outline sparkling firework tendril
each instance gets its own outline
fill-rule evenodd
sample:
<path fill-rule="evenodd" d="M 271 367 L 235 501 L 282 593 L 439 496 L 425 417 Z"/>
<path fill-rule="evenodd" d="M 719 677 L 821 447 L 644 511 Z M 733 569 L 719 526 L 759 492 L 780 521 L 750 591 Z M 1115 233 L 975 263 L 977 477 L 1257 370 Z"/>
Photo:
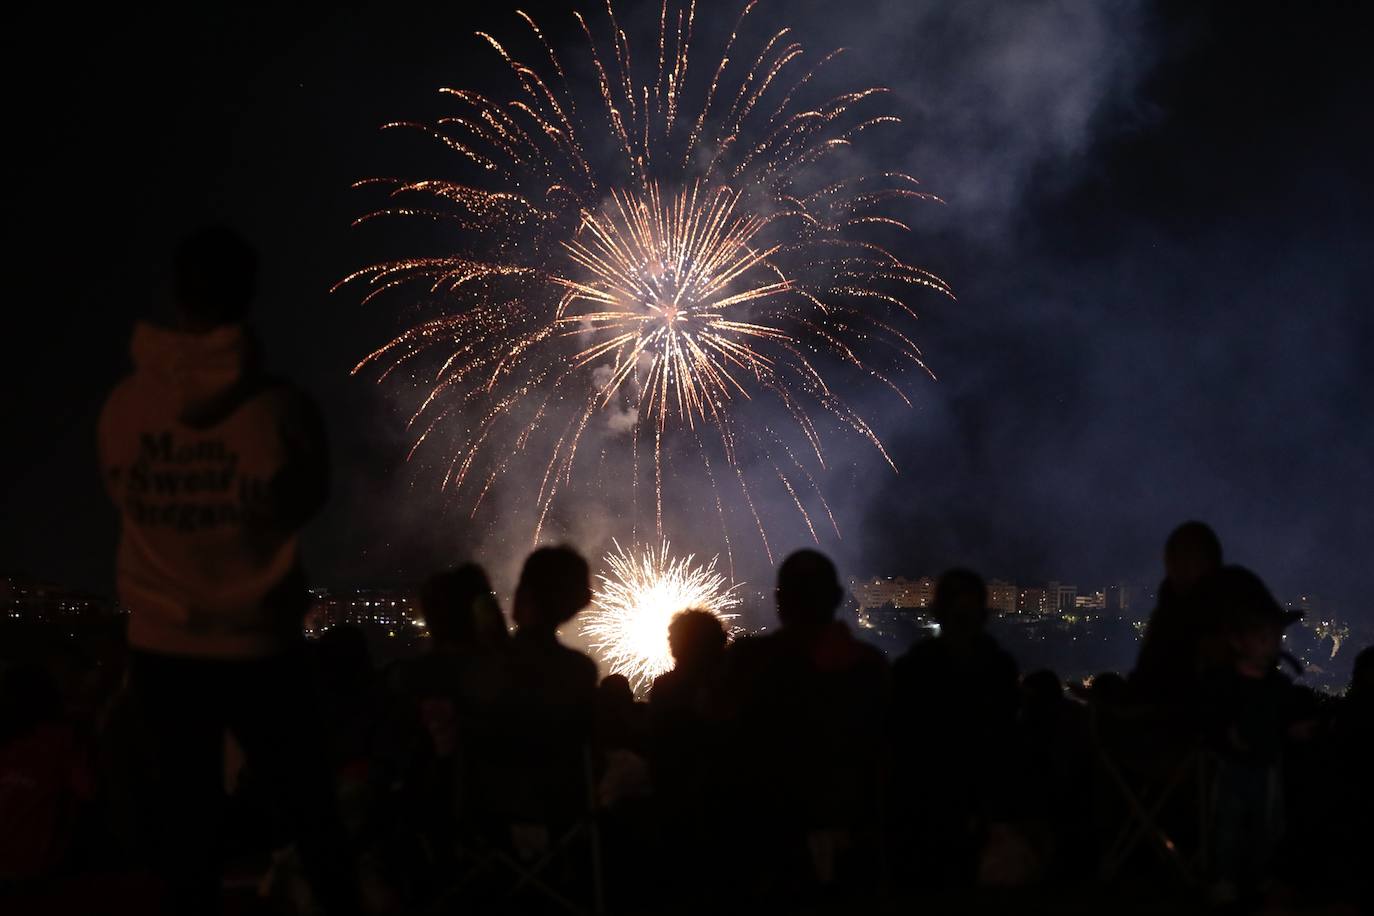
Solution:
<path fill-rule="evenodd" d="M 736 50 L 754 2 L 745 6 L 696 106 L 688 103 L 689 53 L 698 7 L 660 7 L 656 68 L 637 83 L 629 43 L 607 1 L 611 54 L 579 12 L 597 90 L 579 102 L 574 81 L 533 19 L 519 12 L 546 64 L 526 64 L 488 33 L 477 33 L 510 68 L 520 92 L 505 103 L 469 90 L 444 89 L 460 110 L 430 126 L 406 121 L 386 126 L 423 130 L 460 156 L 476 179 L 373 179 L 359 184 L 389 187 L 390 205 L 358 221 L 392 214 L 446 221 L 455 227 L 452 253 L 378 263 L 340 281 L 366 285 L 365 302 L 401 287 L 418 287 L 440 315 L 405 331 L 363 359 L 354 371 L 379 362 L 382 380 L 404 366 L 422 386 L 411 453 L 446 423 L 458 427 L 443 486 L 469 494 L 474 517 L 490 489 L 520 452 L 547 449 L 535 502 L 535 541 L 558 495 L 572 483 L 579 449 L 593 417 L 631 418 L 632 490 L 637 493 L 640 454 L 653 453 L 655 535 L 663 537 L 665 438 L 675 437 L 699 457 L 714 487 L 733 476 L 771 562 L 772 551 L 746 475 L 746 465 L 770 468 L 816 540 L 820 540 L 806 503 L 814 496 L 838 536 L 840 532 L 804 452 L 826 468 L 820 417 L 855 431 L 893 464 L 876 433 L 828 381 L 834 366 L 867 375 L 910 404 L 903 376 L 931 372 L 902 324 L 916 317 L 903 296 L 918 287 L 953 296 L 944 281 L 879 244 L 874 235 L 908 228 L 889 211 L 910 200 L 936 200 L 903 172 L 851 173 L 837 154 L 870 128 L 898 119 L 866 110 L 886 93 L 881 87 L 848 92 L 811 107 L 799 105 L 815 75 L 841 52 L 832 52 L 806 70 L 802 46 L 784 28 L 771 35 L 752 56 Z M 772 426 L 741 419 L 739 405 L 762 396 L 782 406 L 802 455 Z M 733 567 L 725 505 L 717 490 L 715 503 Z"/>
<path fill-rule="evenodd" d="M 579 616 L 582 634 L 590 639 L 591 646 L 614 673 L 625 674 L 638 694 L 646 690 L 657 676 L 674 667 L 668 644 L 668 628 L 672 617 L 682 610 L 695 609 L 711 612 L 726 625 L 738 615 L 728 613 L 740 603 L 736 593 L 737 585 L 727 585 L 726 577 L 716 571 L 717 557 L 703 565 L 695 564 L 693 555 L 672 559 L 669 554 L 669 545 L 665 540 L 658 549 L 646 547 L 637 552 L 622 548 L 617 541 L 605 561 L 610 573 L 599 576 L 600 584 L 594 591 L 592 607 Z"/>

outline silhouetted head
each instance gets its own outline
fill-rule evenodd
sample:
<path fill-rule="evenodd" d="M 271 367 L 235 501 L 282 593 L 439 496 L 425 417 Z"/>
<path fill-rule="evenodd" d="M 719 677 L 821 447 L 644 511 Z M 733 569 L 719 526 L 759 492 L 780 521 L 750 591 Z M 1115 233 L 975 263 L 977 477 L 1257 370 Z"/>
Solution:
<path fill-rule="evenodd" d="M 1201 583 L 1200 592 L 1202 599 L 1213 615 L 1226 645 L 1235 661 L 1259 669 L 1272 667 L 1280 655 L 1283 629 L 1303 616 L 1301 612 L 1284 611 L 1257 575 L 1242 566 L 1223 566 Z"/>
<path fill-rule="evenodd" d="M 174 258 L 175 307 L 182 323 L 188 330 L 203 331 L 221 325 L 241 322 L 246 318 L 250 302 L 256 293 L 258 257 L 254 248 L 242 235 L 227 226 L 213 225 L 199 230 L 184 238 L 177 247 Z"/>
<path fill-rule="evenodd" d="M 957 637 L 981 631 L 986 622 L 988 593 L 983 578 L 969 569 L 955 568 L 943 573 L 936 584 L 932 615 L 940 626 L 942 635 Z"/>
<path fill-rule="evenodd" d="M 678 613 L 672 617 L 668 629 L 668 640 L 671 653 L 677 667 L 687 669 L 710 665 L 723 656 L 728 636 L 720 619 L 710 612 L 698 609 L 690 609 Z"/>
<path fill-rule="evenodd" d="M 825 623 L 833 619 L 844 593 L 839 583 L 836 568 L 826 556 L 814 550 L 804 549 L 789 555 L 779 567 L 776 590 L 776 598 L 779 620 L 785 626 Z"/>
<path fill-rule="evenodd" d="M 634 705 L 634 693 L 627 677 L 620 674 L 611 674 L 604 678 L 598 686 L 598 703 L 609 709 L 617 709 Z"/>
<path fill-rule="evenodd" d="M 485 573 L 479 565 L 469 563 L 433 576 L 424 583 L 421 590 L 421 607 L 430 636 L 437 644 L 454 645 L 467 645 L 479 641 L 479 619 L 490 611 L 480 605 L 496 606 L 496 601 Z"/>
<path fill-rule="evenodd" d="M 521 573 L 515 596 L 514 615 L 516 624 L 521 628 L 553 630 L 576 615 L 591 599 L 590 574 L 586 561 L 574 550 L 565 546 L 539 548 L 527 558 Z"/>
<path fill-rule="evenodd" d="M 1177 527 L 1169 536 L 1165 544 L 1164 559 L 1167 580 L 1181 592 L 1188 592 L 1204 578 L 1221 566 L 1223 557 L 1221 544 L 1214 531 L 1205 523 L 1198 521 L 1188 521 Z"/>

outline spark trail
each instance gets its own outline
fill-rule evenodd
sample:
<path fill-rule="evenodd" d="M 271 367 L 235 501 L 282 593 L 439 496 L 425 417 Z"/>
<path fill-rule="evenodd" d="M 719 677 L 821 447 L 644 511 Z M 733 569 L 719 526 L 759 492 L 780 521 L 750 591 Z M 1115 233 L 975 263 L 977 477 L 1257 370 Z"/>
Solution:
<path fill-rule="evenodd" d="M 451 227 L 449 252 L 382 262 L 357 271 L 335 286 L 362 285 L 366 301 L 391 295 L 432 308 L 433 318 L 408 328 L 364 358 L 353 372 L 379 365 L 379 381 L 402 369 L 421 389 L 411 421 L 415 451 L 434 437 L 446 442 L 443 487 L 467 495 L 473 516 L 518 455 L 538 456 L 531 493 L 535 541 L 560 495 L 587 476 L 578 452 L 596 418 L 633 417 L 626 437 L 633 459 L 632 490 L 638 494 L 640 456 L 652 456 L 654 532 L 662 539 L 666 465 L 673 448 L 697 455 L 710 480 L 731 563 L 726 507 L 718 488 L 736 486 L 771 562 L 772 552 L 748 470 L 766 469 L 817 540 L 814 505 L 839 533 L 813 470 L 826 468 L 825 427 L 849 429 L 893 463 L 871 425 L 841 398 L 836 372 L 882 385 L 908 404 L 907 378 L 931 373 L 904 325 L 916 318 L 907 298 L 921 288 L 954 297 L 943 279 L 901 258 L 880 239 L 907 230 L 898 211 L 913 201 L 937 200 L 904 172 L 848 172 L 852 158 L 839 155 L 872 129 L 898 120 L 875 109 L 887 92 L 875 86 L 804 104 L 839 50 L 812 62 L 786 27 L 761 38 L 753 54 L 740 49 L 756 3 L 745 5 L 718 61 L 698 76 L 689 52 L 703 7 L 665 3 L 661 5 L 655 53 L 632 63 L 630 42 L 608 1 L 602 38 L 580 11 L 573 14 L 585 39 L 593 85 L 579 85 L 534 20 L 520 12 L 534 57 L 527 62 L 486 32 L 478 37 L 510 67 L 515 95 L 504 102 L 470 90 L 443 89 L 457 110 L 433 124 L 397 122 L 386 127 L 424 131 L 457 155 L 460 178 L 370 179 L 388 190 L 388 204 L 358 222 L 386 216 L 433 219 Z M 782 409 L 798 450 L 775 427 L 743 419 L 742 404 L 767 399 Z"/>

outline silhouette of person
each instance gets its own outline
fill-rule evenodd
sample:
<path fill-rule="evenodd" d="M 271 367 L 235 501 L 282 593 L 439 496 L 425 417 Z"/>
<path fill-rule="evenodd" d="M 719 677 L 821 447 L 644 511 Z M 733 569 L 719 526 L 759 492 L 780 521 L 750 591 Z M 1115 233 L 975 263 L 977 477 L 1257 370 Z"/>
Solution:
<path fill-rule="evenodd" d="M 431 737 L 437 757 L 448 760 L 458 751 L 459 736 L 479 727 L 503 687 L 504 653 L 510 642 L 504 619 L 484 571 L 477 564 L 466 564 L 430 577 L 421 588 L 420 602 L 430 640 L 428 652 L 417 658 L 404 660 L 393 668 L 392 677 L 395 688 L 414 703 Z"/>
<path fill-rule="evenodd" d="M 674 668 L 655 679 L 648 696 L 651 721 L 650 763 L 665 860 L 674 864 L 665 874 L 675 895 L 690 900 L 706 899 L 713 888 L 701 879 L 702 869 L 687 866 L 689 862 L 709 868 L 708 859 L 714 858 L 712 836 L 721 823 L 721 797 L 723 793 L 723 762 L 735 749 L 723 745 L 719 709 L 722 672 L 728 637 L 721 620 L 706 610 L 690 609 L 675 614 L 668 627 L 669 648 L 675 663 Z"/>
<path fill-rule="evenodd" d="M 480 755 L 476 749 L 492 744 L 499 714 L 497 703 L 505 688 L 505 652 L 510 642 L 505 620 L 482 567 L 470 563 L 432 575 L 420 588 L 420 604 L 429 637 L 426 653 L 394 663 L 390 670 L 390 682 L 396 693 L 407 700 L 429 736 L 432 755 L 428 772 L 415 775 L 415 791 L 407 794 L 417 805 L 411 819 L 434 849 L 454 849 L 457 844 L 457 831 L 471 813 L 472 801 L 481 788 Z"/>
<path fill-rule="evenodd" d="M 505 783 L 503 797 L 491 799 L 503 807 L 502 816 L 544 825 L 570 820 L 586 809 L 584 754 L 592 739 L 597 689 L 597 665 L 586 655 L 560 643 L 557 630 L 591 601 L 590 575 L 586 561 L 570 547 L 542 547 L 527 557 L 514 596 L 513 615 L 517 628 L 506 657 L 506 684 L 500 712 L 501 750 L 506 756 L 504 773 L 488 772 Z"/>
<path fill-rule="evenodd" d="M 274 807 L 298 844 L 320 900 L 337 909 L 351 907 L 350 885 L 332 816 L 332 800 L 303 652 L 301 626 L 307 600 L 298 552 L 298 533 L 327 497 L 329 475 L 323 425 L 312 402 L 296 388 L 263 373 L 246 319 L 256 286 L 257 254 L 234 230 L 216 226 L 189 235 L 175 252 L 175 326 L 138 323 L 132 341 L 134 371 L 110 394 L 99 420 L 99 453 L 107 489 L 121 516 L 116 572 L 120 602 L 129 609 L 130 689 L 151 744 L 158 774 L 152 851 L 180 912 L 210 913 L 218 909 L 217 839 L 224 729 L 231 729 L 253 767 L 274 790 Z"/>
<path fill-rule="evenodd" d="M 644 753 L 648 735 L 647 709 L 644 705 L 637 702 L 628 678 L 621 674 L 611 674 L 601 680 L 597 692 L 596 723 L 597 744 L 602 750 L 623 749 L 639 754 Z"/>
<path fill-rule="evenodd" d="M 836 614 L 844 595 L 834 564 L 818 551 L 802 550 L 788 556 L 779 567 L 775 594 L 780 629 L 770 634 L 739 639 L 727 652 L 724 694 L 740 753 L 738 785 L 757 789 L 757 797 L 742 799 L 739 814 L 745 818 L 738 835 L 773 858 L 765 870 L 774 876 L 793 874 L 798 865 L 822 886 L 842 882 L 858 858 L 849 854 L 875 827 L 880 763 L 883 755 L 889 689 L 887 663 L 877 649 L 856 639 Z"/>
<path fill-rule="evenodd" d="M 1282 650 L 1283 629 L 1303 616 L 1300 612 L 1284 612 L 1258 577 L 1240 566 L 1225 566 L 1214 572 L 1201 586 L 1201 596 L 1215 618 L 1216 630 L 1226 651 L 1226 663 L 1206 673 L 1200 699 L 1206 703 L 1213 740 L 1220 759 L 1214 790 L 1215 864 L 1217 883 L 1212 890 L 1219 902 L 1232 902 L 1236 896 L 1255 889 L 1271 864 L 1280 840 L 1284 816 L 1279 767 L 1291 729 L 1301 716 L 1301 694 L 1277 666 Z"/>
<path fill-rule="evenodd" d="M 648 759 L 649 724 L 647 704 L 637 701 L 628 678 L 621 674 L 610 674 L 601 681 L 597 691 L 595 718 L 595 741 L 598 774 L 597 793 L 599 804 L 604 808 L 617 808 L 634 811 L 633 820 L 643 821 L 642 802 L 652 791 Z"/>
<path fill-rule="evenodd" d="M 685 751 L 695 743 L 691 738 L 680 742 L 677 733 L 681 730 L 694 731 L 696 724 L 709 717 L 719 685 L 721 666 L 724 659 L 728 636 L 720 619 L 710 612 L 698 609 L 689 609 L 675 614 L 668 627 L 669 648 L 674 661 L 674 668 L 656 678 L 650 690 L 649 701 L 657 739 Z M 679 754 L 665 749 L 663 764 L 679 758 Z"/>
<path fill-rule="evenodd" d="M 329 742 L 346 825 L 354 835 L 362 831 L 367 818 L 390 801 L 386 797 L 404 784 L 427 758 L 430 746 L 416 710 L 395 693 L 374 666 L 366 632 L 354 625 L 339 625 L 330 628 L 317 639 L 314 646 L 320 683 L 324 694 L 321 712 Z"/>
<path fill-rule="evenodd" d="M 1003 820 L 1013 803 L 998 772 L 1013 748 L 1015 721 L 1020 700 L 1017 665 L 985 630 L 988 615 L 986 586 L 979 575 L 963 568 L 946 571 L 937 582 L 931 614 L 940 627 L 936 637 L 915 643 L 894 665 L 894 740 L 903 823 L 899 826 L 932 879 L 968 880 L 976 851 L 990 822 Z"/>
<path fill-rule="evenodd" d="M 1047 669 L 1026 674 L 1021 680 L 1022 699 L 1018 722 L 1019 754 L 1013 772 L 1004 777 L 1019 782 L 1014 809 L 1026 837 L 1033 842 L 1036 866 L 1072 867 L 1092 859 L 1087 847 L 1090 836 L 1092 771 L 1087 711 L 1084 705 L 1069 698 L 1057 674 Z"/>
<path fill-rule="evenodd" d="M 1132 687 L 1144 700 L 1169 704 L 1186 703 L 1197 687 L 1200 669 L 1218 662 L 1224 650 L 1217 642 L 1206 604 L 1200 600 L 1201 586 L 1222 564 L 1222 547 L 1214 531 L 1201 521 L 1189 521 L 1177 527 L 1168 537 L 1164 550 L 1165 578 L 1159 587 L 1157 601 L 1146 628 L 1135 667 L 1130 678 Z"/>

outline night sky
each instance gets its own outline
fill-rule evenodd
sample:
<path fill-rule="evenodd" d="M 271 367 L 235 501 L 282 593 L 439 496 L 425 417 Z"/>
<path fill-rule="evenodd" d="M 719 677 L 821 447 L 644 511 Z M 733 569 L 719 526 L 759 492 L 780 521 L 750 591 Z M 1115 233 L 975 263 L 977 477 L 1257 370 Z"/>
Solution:
<path fill-rule="evenodd" d="M 1326 597 L 1349 618 L 1374 620 L 1368 567 L 1374 555 L 1374 345 L 1369 34 L 1354 3 L 844 2 L 764 0 L 763 16 L 794 25 L 809 51 L 847 44 L 846 82 L 889 84 L 904 125 L 869 144 L 868 155 L 917 175 L 948 204 L 913 209 L 910 258 L 949 279 L 960 300 L 917 297 L 919 340 L 940 380 L 919 386 L 915 409 L 874 408 L 901 475 L 855 445 L 839 496 L 847 539 L 824 545 L 850 574 L 929 573 L 956 562 L 1026 583 L 1055 578 L 1085 586 L 1157 577 L 1162 540 L 1174 523 L 1196 516 L 1214 524 L 1231 559 L 1256 569 L 1282 597 L 1303 590 Z M 311 577 L 324 584 L 405 584 L 487 542 L 433 496 L 433 481 L 401 463 L 407 441 L 396 391 L 347 374 L 354 362 L 401 327 L 397 314 L 327 290 L 345 273 L 388 254 L 391 228 L 349 228 L 370 202 L 348 186 L 359 177 L 433 172 L 443 162 L 429 146 L 377 130 L 384 121 L 440 114 L 439 85 L 500 89 L 511 84 L 472 32 L 518 33 L 512 5 L 496 0 L 467 13 L 463 4 L 303 4 L 281 13 L 204 2 L 162 15 L 115 6 L 89 15 L 52 4 L 10 32 L 31 54 L 7 62 L 10 244 L 4 398 L 4 519 L 0 569 L 110 592 L 116 521 L 98 483 L 93 428 L 103 396 L 127 368 L 127 340 L 135 317 L 167 315 L 169 249 L 185 230 L 215 219 L 237 224 L 263 248 L 264 266 L 257 316 L 271 362 L 320 399 L 330 424 L 336 472 L 333 500 L 307 537 Z M 561 46 L 574 41 L 567 5 L 524 4 Z M 726 23 L 737 5 L 711 2 Z M 622 1 L 626 20 L 645 10 Z"/>

